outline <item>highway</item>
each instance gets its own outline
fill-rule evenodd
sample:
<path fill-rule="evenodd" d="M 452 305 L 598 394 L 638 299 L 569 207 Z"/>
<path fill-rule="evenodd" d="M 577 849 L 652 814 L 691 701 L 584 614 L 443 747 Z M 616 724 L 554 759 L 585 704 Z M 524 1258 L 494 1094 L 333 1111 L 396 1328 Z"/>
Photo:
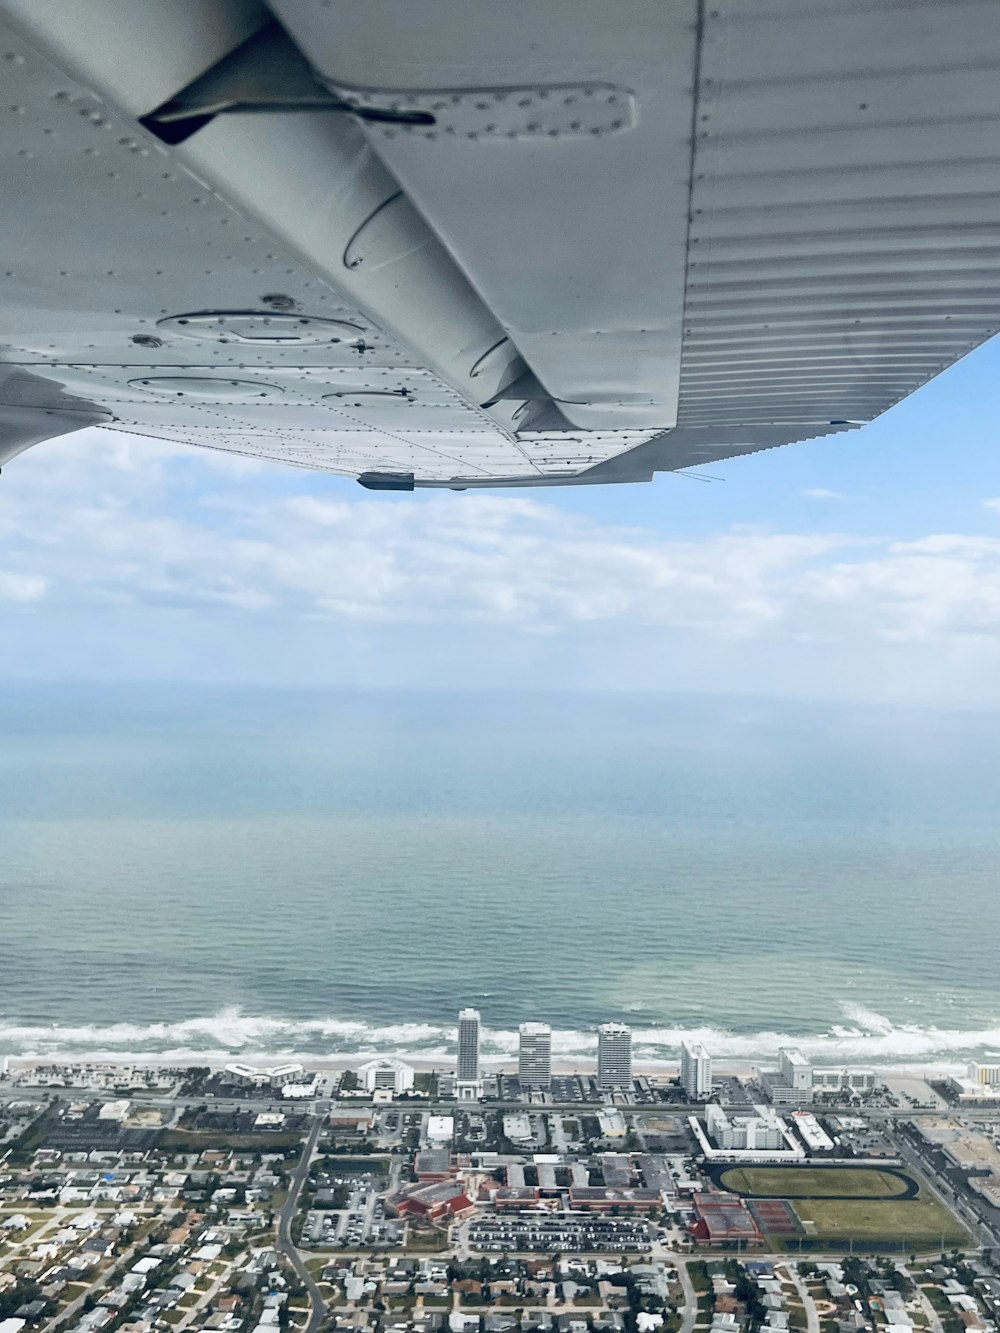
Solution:
<path fill-rule="evenodd" d="M 926 1181 L 931 1189 L 970 1230 L 975 1241 L 988 1248 L 1000 1248 L 1000 1230 L 990 1225 L 977 1204 L 964 1192 L 957 1192 L 950 1181 L 925 1158 L 904 1140 L 898 1137 L 896 1141 L 902 1161 Z"/>
<path fill-rule="evenodd" d="M 281 1110 L 287 1112 L 311 1110 L 319 1115 L 349 1112 L 370 1113 L 375 1107 L 370 1098 L 321 1098 L 314 1101 L 302 1102 L 274 1097 L 177 1096 L 167 1093 L 152 1093 L 136 1090 L 128 1098 L 139 1107 L 180 1109 L 203 1106 L 235 1111 Z M 960 1122 L 1000 1120 L 1000 1107 L 914 1107 L 852 1107 L 850 1114 L 860 1116 L 875 1124 L 901 1119 L 915 1120 L 948 1116 Z M 110 1099 L 112 1094 L 106 1090 L 82 1087 L 38 1088 L 26 1087 L 7 1080 L 0 1083 L 0 1101 L 44 1103 L 55 1098 L 70 1100 L 83 1098 Z M 596 1115 L 605 1105 L 603 1101 L 586 1100 L 527 1105 L 523 1102 L 491 1099 L 476 1104 L 475 1111 L 528 1110 L 532 1113 L 559 1113 L 573 1115 Z M 673 1102 L 617 1102 L 613 1104 L 627 1115 L 686 1116 L 702 1112 L 704 1103 Z M 396 1100 L 390 1109 L 406 1114 L 454 1114 L 462 1108 L 453 1101 Z M 728 1110 L 735 1111 L 746 1110 L 746 1103 L 725 1103 Z M 843 1108 L 830 1107 L 834 1113 Z"/>

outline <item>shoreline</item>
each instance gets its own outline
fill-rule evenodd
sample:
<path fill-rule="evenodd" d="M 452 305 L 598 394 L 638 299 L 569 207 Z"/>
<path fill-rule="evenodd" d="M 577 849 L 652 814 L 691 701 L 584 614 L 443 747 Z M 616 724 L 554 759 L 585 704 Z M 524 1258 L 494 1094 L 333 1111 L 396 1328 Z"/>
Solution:
<path fill-rule="evenodd" d="M 201 1057 L 197 1053 L 171 1054 L 104 1052 L 68 1055 L 0 1055 L 0 1069 L 13 1074 L 56 1067 L 90 1067 L 170 1070 L 205 1067 L 217 1073 L 230 1064 L 242 1064 L 260 1070 L 291 1063 L 301 1065 L 304 1071 L 322 1073 L 348 1071 L 374 1059 L 401 1059 L 418 1073 L 450 1074 L 454 1072 L 454 1057 L 440 1059 L 398 1052 L 372 1051 L 323 1055 L 284 1051 L 280 1053 L 231 1053 L 222 1058 L 217 1051 Z M 884 1064 L 867 1063 L 882 1079 L 943 1077 L 965 1070 L 962 1062 L 920 1062 Z M 679 1076 L 679 1060 L 654 1061 L 633 1059 L 633 1076 L 647 1078 L 654 1082 L 671 1081 Z M 719 1077 L 749 1080 L 770 1063 L 713 1059 L 713 1073 Z M 596 1060 L 552 1060 L 553 1076 L 592 1076 L 596 1071 Z M 517 1073 L 517 1058 L 499 1059 L 482 1058 L 481 1065 L 485 1076 Z"/>

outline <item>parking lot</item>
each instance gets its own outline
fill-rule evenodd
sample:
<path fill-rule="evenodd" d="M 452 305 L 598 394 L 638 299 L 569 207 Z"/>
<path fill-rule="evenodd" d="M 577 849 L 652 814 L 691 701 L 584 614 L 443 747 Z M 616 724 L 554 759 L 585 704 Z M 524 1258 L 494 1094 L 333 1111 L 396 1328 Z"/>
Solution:
<path fill-rule="evenodd" d="M 470 1248 L 480 1252 L 607 1252 L 627 1253 L 648 1252 L 651 1247 L 651 1231 L 647 1222 L 637 1219 L 603 1218 L 565 1214 L 558 1216 L 537 1216 L 491 1217 L 474 1220 L 469 1226 L 468 1237 Z"/>
<path fill-rule="evenodd" d="M 750 1092 L 741 1080 L 735 1077 L 725 1076 L 716 1079 L 714 1083 L 714 1090 L 723 1106 L 736 1107 L 753 1106 L 753 1098 Z"/>
<path fill-rule="evenodd" d="M 586 1083 L 577 1076 L 553 1076 L 551 1084 L 551 1100 L 556 1103 L 563 1104 L 593 1100 L 599 1096 L 595 1088 L 591 1087 L 589 1079 Z"/>
<path fill-rule="evenodd" d="M 391 1248 L 402 1244 L 405 1229 L 402 1223 L 386 1218 L 384 1202 L 372 1177 L 366 1176 L 359 1180 L 349 1181 L 350 1191 L 345 1209 L 313 1209 L 307 1214 L 302 1233 L 302 1243 L 307 1246 L 352 1249 L 379 1247 Z"/>

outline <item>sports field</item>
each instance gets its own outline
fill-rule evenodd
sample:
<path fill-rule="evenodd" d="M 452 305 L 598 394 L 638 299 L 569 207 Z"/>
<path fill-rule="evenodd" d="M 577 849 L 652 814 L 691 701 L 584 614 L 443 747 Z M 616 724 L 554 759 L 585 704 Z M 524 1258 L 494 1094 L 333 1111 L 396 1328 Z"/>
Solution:
<path fill-rule="evenodd" d="M 916 1250 L 946 1248 L 951 1245 L 964 1245 L 968 1239 L 967 1233 L 945 1206 L 929 1195 L 919 1195 L 916 1199 L 898 1201 L 842 1200 L 796 1200 L 794 1205 L 807 1235 L 830 1242 L 852 1242 L 856 1245 L 899 1244 L 901 1248 Z"/>
<path fill-rule="evenodd" d="M 947 1207 L 907 1171 L 869 1167 L 749 1167 L 726 1169 L 717 1179 L 720 1187 L 745 1196 L 752 1206 L 753 1200 L 787 1199 L 801 1223 L 801 1235 L 793 1240 L 784 1226 L 774 1232 L 768 1231 L 766 1210 L 757 1221 L 776 1249 L 819 1246 L 928 1250 L 967 1243 L 969 1235 Z"/>
<path fill-rule="evenodd" d="M 803 1167 L 753 1167 L 735 1168 L 726 1172 L 719 1181 L 723 1187 L 736 1193 L 757 1197 L 777 1197 L 791 1199 L 845 1198 L 888 1199 L 904 1195 L 912 1189 L 912 1183 L 899 1175 L 873 1168 Z"/>

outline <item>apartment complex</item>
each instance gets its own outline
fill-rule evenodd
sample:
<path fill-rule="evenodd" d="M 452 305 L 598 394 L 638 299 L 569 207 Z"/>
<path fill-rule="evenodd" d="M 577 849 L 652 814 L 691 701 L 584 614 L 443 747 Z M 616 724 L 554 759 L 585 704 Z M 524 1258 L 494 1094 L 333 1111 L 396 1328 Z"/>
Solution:
<path fill-rule="evenodd" d="M 867 1067 L 833 1066 L 815 1066 L 797 1048 L 780 1048 L 778 1069 L 760 1069 L 759 1077 L 773 1105 L 800 1105 L 810 1103 L 816 1094 L 846 1092 L 852 1094 L 866 1094 L 875 1090 L 881 1081 L 876 1071 Z"/>
<path fill-rule="evenodd" d="M 460 1011 L 458 1018 L 458 1045 L 455 1090 L 458 1100 L 476 1100 L 482 1096 L 482 1085 L 480 1077 L 480 1035 L 481 1017 L 478 1009 L 466 1008 Z"/>
<path fill-rule="evenodd" d="M 519 1083 L 522 1090 L 530 1090 L 534 1089 L 547 1090 L 551 1085 L 551 1029 L 549 1025 L 535 1022 L 526 1022 L 519 1026 L 519 1052 L 518 1069 Z"/>
<path fill-rule="evenodd" d="M 597 1082 L 600 1090 L 610 1090 L 630 1087 L 632 1083 L 632 1031 L 627 1025 L 611 1022 L 598 1026 L 598 1059 Z"/>
<path fill-rule="evenodd" d="M 680 1082 L 689 1099 L 693 1101 L 705 1101 L 712 1093 L 712 1072 L 711 1059 L 703 1044 L 684 1040 L 681 1047 Z"/>

